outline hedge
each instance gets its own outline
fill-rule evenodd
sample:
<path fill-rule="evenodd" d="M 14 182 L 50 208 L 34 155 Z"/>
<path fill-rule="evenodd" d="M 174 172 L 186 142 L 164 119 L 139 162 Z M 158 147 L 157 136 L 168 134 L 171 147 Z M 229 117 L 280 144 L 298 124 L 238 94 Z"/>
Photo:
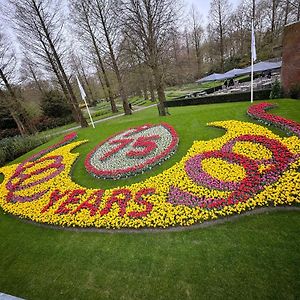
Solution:
<path fill-rule="evenodd" d="M 0 140 L 0 167 L 4 165 L 5 163 L 9 162 L 22 155 L 30 151 L 40 145 L 50 140 L 50 137 L 34 135 L 30 135 L 32 136 L 17 136 L 6 138 Z"/>
<path fill-rule="evenodd" d="M 227 94 L 208 96 L 188 98 L 175 100 L 165 101 L 164 103 L 166 107 L 186 106 L 193 105 L 205 104 L 218 103 L 234 102 L 249 101 L 251 96 L 251 92 L 240 92 L 242 93 Z M 269 99 L 271 89 L 264 89 L 266 90 L 262 90 L 254 91 L 254 100 L 267 99 Z"/>

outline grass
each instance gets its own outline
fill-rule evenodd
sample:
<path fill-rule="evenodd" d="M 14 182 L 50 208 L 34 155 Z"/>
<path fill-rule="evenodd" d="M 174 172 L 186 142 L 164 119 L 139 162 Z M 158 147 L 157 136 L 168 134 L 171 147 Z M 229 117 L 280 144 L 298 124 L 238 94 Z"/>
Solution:
<path fill-rule="evenodd" d="M 220 81 L 216 81 L 214 82 L 207 82 L 199 84 L 200 83 L 192 83 L 174 86 L 172 87 L 167 87 L 165 91 L 166 99 L 166 100 L 170 100 L 174 98 L 180 97 L 194 92 L 201 91 L 205 89 L 212 88 L 220 85 L 221 83 Z"/>
<path fill-rule="evenodd" d="M 28 299 L 214 299 L 247 299 L 260 298 L 295 299 L 300 297 L 300 212 L 274 212 L 261 215 L 245 216 L 228 223 L 207 228 L 190 230 L 179 232 L 139 233 L 134 234 L 118 233 L 108 233 L 56 230 L 25 223 L 0 211 L 0 291 Z M 74 180 L 85 186 L 107 188 L 134 183 L 159 173 L 181 159 L 195 139 L 208 140 L 222 135 L 224 131 L 206 126 L 206 122 L 233 119 L 250 122 L 245 113 L 249 103 L 239 103 L 203 105 L 170 109 L 171 116 L 159 118 L 154 108 L 98 124 L 95 130 L 91 128 L 78 130 L 79 139 L 87 138 L 91 141 L 75 149 L 80 155 L 73 172 Z M 87 174 L 83 166 L 84 156 L 99 142 L 114 133 L 126 128 L 149 122 L 156 123 L 164 121 L 174 126 L 180 138 L 180 143 L 177 153 L 162 165 L 144 174 L 130 179 L 115 181 L 96 180 Z M 300 122 L 300 101 L 285 99 L 274 101 L 281 105 L 271 112 Z M 31 153 L 17 160 L 21 161 Z M 58 137 L 50 142 L 58 141 Z"/>

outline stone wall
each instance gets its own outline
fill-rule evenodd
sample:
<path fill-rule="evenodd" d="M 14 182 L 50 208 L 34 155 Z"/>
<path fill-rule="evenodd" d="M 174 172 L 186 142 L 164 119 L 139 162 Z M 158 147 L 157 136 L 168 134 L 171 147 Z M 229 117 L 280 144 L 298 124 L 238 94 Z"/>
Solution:
<path fill-rule="evenodd" d="M 290 89 L 295 85 L 300 85 L 300 21 L 292 24 L 287 25 L 284 30 L 282 47 L 282 59 L 281 78 L 283 87 L 285 92 L 289 93 Z"/>

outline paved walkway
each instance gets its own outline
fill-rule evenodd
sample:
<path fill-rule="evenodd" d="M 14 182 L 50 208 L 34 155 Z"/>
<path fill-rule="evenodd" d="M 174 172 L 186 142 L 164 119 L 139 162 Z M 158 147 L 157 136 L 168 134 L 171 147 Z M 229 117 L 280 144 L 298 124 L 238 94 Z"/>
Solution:
<path fill-rule="evenodd" d="M 0 292 L 0 300 L 24 300 L 24 299 L 13 296 L 6 294 Z"/>
<path fill-rule="evenodd" d="M 113 119 L 118 118 L 125 115 L 126 114 L 120 114 L 116 115 L 105 118 L 95 121 L 94 120 L 94 124 L 102 123 L 103 122 Z M 74 130 L 79 129 L 82 127 L 80 126 L 76 126 L 71 128 L 61 131 L 53 133 L 55 134 L 51 134 L 48 136 L 52 136 L 60 134 L 69 132 Z M 144 110 L 152 107 L 157 106 L 157 104 L 153 104 L 145 107 L 137 107 L 132 113 Z M 91 125 L 90 122 L 89 125 Z M 2 300 L 1 297 L 0 300 Z"/>

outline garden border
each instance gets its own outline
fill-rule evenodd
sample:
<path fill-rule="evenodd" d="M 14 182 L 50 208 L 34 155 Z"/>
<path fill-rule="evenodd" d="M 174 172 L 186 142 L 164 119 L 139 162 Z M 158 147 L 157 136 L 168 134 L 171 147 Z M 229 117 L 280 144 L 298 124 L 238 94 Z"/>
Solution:
<path fill-rule="evenodd" d="M 94 227 L 84 228 L 53 225 L 43 223 L 39 223 L 28 219 L 20 218 L 15 215 L 5 213 L 1 207 L 2 213 L 16 220 L 39 227 L 52 229 L 53 230 L 58 230 L 74 232 L 94 232 L 112 234 L 125 234 L 160 233 L 178 232 L 194 230 L 210 227 L 217 225 L 225 224 L 228 222 L 233 222 L 246 216 L 260 214 L 266 214 L 278 211 L 300 211 L 300 206 L 279 206 L 273 207 L 269 206 L 267 207 L 255 208 L 252 210 L 243 212 L 240 214 L 227 216 L 214 220 L 206 221 L 202 223 L 196 223 L 192 225 L 186 226 L 171 226 L 164 228 L 151 228 L 151 227 L 135 229 L 125 228 L 121 229 L 105 228 L 96 228 Z"/>
<path fill-rule="evenodd" d="M 207 104 L 220 103 L 239 102 L 243 102 L 250 101 L 250 92 L 242 92 L 240 93 L 227 94 L 217 95 L 212 96 L 210 95 L 201 97 L 187 98 L 177 100 L 173 100 L 165 101 L 164 104 L 167 107 L 172 107 L 185 106 L 196 105 Z M 260 90 L 254 91 L 254 100 L 269 99 L 271 89 L 266 89 L 264 90 Z"/>

